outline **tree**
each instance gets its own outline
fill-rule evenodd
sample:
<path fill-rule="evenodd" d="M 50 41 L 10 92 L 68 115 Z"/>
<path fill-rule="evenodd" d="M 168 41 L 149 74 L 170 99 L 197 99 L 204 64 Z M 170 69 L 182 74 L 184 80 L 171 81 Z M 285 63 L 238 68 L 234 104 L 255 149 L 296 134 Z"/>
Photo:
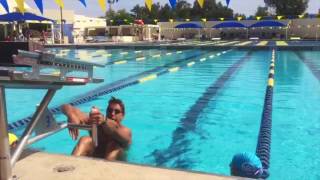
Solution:
<path fill-rule="evenodd" d="M 239 13 L 235 13 L 234 16 L 235 19 L 239 18 L 237 17 L 242 17 L 242 19 L 246 19 L 246 15 L 244 14 Z"/>
<path fill-rule="evenodd" d="M 161 20 L 168 21 L 168 19 L 175 18 L 176 16 L 175 12 L 173 10 L 172 12 L 171 6 L 166 3 L 160 10 L 159 13 L 158 18 Z"/>
<path fill-rule="evenodd" d="M 158 19 L 160 15 L 161 14 L 159 14 L 162 7 L 161 7 L 159 2 L 157 3 L 152 5 L 151 11 L 148 11 L 149 17 L 148 15 L 148 19 L 154 20 L 152 19 Z"/>
<path fill-rule="evenodd" d="M 194 18 L 200 20 L 201 18 L 205 18 L 209 19 L 214 18 L 228 17 L 233 18 L 233 10 L 225 6 L 220 2 L 216 3 L 216 0 L 206 0 L 203 8 L 199 7 L 197 0 L 195 0 L 193 6 L 186 0 L 178 0 L 175 9 L 173 9 L 167 4 L 162 6 L 158 3 L 153 4 L 150 12 L 145 6 L 136 5 L 131 9 L 131 13 L 126 12 L 124 9 L 116 12 L 112 10 L 108 11 L 106 15 L 108 20 L 109 19 L 115 20 L 113 24 L 117 23 L 117 21 L 127 19 L 127 22 L 131 22 L 135 19 L 143 19 L 147 23 L 153 23 L 155 18 L 156 19 L 168 21 L 168 19 L 181 19 Z M 116 0 L 107 0 L 110 5 L 118 1 Z M 241 16 L 244 17 L 246 16 L 240 14 L 235 17 Z"/>
<path fill-rule="evenodd" d="M 192 9 L 192 13 L 193 17 L 198 18 L 196 19 L 203 18 L 207 18 L 209 19 L 214 18 L 229 17 L 233 17 L 233 10 L 225 6 L 223 6 L 221 2 L 217 3 L 216 4 L 216 0 L 208 0 L 204 1 L 204 5 L 203 8 L 200 7 L 197 1 L 194 1 L 194 4 Z"/>
<path fill-rule="evenodd" d="M 107 2 L 109 5 L 111 9 L 111 5 L 113 5 L 113 4 L 118 2 L 118 0 L 108 0 Z"/>
<path fill-rule="evenodd" d="M 113 25 L 118 24 L 120 23 L 118 22 L 122 22 L 119 24 L 130 24 L 128 23 L 133 22 L 134 18 L 133 16 L 124 9 L 121 9 L 116 12 L 112 10 L 107 12 L 107 19 L 113 20 Z"/>
<path fill-rule="evenodd" d="M 107 24 L 107 26 L 109 22 L 108 21 L 108 17 L 110 21 L 112 19 L 114 18 L 109 18 L 108 15 L 109 12 L 109 16 L 114 16 L 115 12 L 112 10 L 112 6 L 113 4 L 118 2 L 120 0 L 108 0 L 107 2 L 109 5 L 109 11 L 106 12 L 106 16 Z"/>
<path fill-rule="evenodd" d="M 129 22 L 133 22 L 134 19 L 133 16 L 124 9 L 120 9 L 122 10 L 118 10 L 118 13 L 117 11 L 115 19 L 120 21 L 126 20 L 128 21 L 124 23 L 128 24 Z"/>
<path fill-rule="evenodd" d="M 134 17 L 137 19 L 144 19 L 148 18 L 148 9 L 144 6 L 136 5 L 136 7 L 135 5 L 131 11 L 132 12 Z"/>
<path fill-rule="evenodd" d="M 155 19 L 158 19 L 167 20 L 170 18 L 175 18 L 175 14 L 172 10 L 170 6 L 167 4 L 166 4 L 163 6 L 160 5 L 160 3 L 155 3 L 157 4 L 153 4 L 152 7 L 151 12 L 144 6 L 142 6 L 136 5 L 131 11 L 133 15 L 136 19 L 143 19 L 147 21 L 151 21 L 149 23 Z"/>
<path fill-rule="evenodd" d="M 298 15 L 303 14 L 306 10 L 307 9 L 309 0 L 264 0 L 264 1 L 267 6 L 267 7 L 274 8 L 277 14 L 280 15 Z"/>
<path fill-rule="evenodd" d="M 190 18 L 191 16 L 191 4 L 184 0 L 178 0 L 176 6 L 176 10 L 175 8 L 176 17 L 174 18 L 187 19 L 185 18 Z"/>
<path fill-rule="evenodd" d="M 268 10 L 268 8 L 267 7 L 263 7 L 259 6 L 257 9 L 256 14 L 255 12 L 255 16 L 268 16 L 269 15 Z"/>

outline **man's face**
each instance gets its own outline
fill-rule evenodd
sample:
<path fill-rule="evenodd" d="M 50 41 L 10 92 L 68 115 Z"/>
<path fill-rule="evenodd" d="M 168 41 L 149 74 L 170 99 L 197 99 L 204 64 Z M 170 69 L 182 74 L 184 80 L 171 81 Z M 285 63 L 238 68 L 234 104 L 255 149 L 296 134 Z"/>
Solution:
<path fill-rule="evenodd" d="M 114 120 L 119 123 L 120 123 L 124 116 L 122 109 L 120 105 L 116 103 L 113 103 L 109 104 L 109 105 L 107 109 L 107 117 L 110 119 Z"/>

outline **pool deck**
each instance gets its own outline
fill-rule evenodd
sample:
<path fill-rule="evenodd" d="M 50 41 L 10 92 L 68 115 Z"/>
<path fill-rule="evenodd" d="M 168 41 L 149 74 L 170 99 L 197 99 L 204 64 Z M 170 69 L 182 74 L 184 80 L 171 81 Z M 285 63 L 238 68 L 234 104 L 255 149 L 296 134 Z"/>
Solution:
<path fill-rule="evenodd" d="M 13 174 L 17 179 L 36 180 L 85 180 L 89 179 L 96 180 L 104 179 L 121 180 L 174 180 L 178 179 L 189 180 L 214 180 L 242 179 L 244 178 L 223 176 L 218 175 L 187 171 L 179 170 L 175 170 L 163 168 L 159 168 L 148 166 L 132 164 L 121 162 L 112 162 L 103 160 L 84 157 L 77 157 L 53 154 L 49 154 L 41 152 L 36 152 L 18 161 L 13 170 Z"/>

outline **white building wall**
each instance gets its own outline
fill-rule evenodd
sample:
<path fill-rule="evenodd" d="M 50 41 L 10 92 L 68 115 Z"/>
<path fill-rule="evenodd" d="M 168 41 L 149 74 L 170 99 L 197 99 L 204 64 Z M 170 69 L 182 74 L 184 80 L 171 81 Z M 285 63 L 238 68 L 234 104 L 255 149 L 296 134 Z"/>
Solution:
<path fill-rule="evenodd" d="M 105 28 L 106 28 L 106 20 L 103 18 L 96 18 L 88 17 L 81 15 L 75 15 L 74 24 L 74 32 L 73 32 L 75 40 L 76 43 L 80 43 L 84 42 L 85 29 Z"/>

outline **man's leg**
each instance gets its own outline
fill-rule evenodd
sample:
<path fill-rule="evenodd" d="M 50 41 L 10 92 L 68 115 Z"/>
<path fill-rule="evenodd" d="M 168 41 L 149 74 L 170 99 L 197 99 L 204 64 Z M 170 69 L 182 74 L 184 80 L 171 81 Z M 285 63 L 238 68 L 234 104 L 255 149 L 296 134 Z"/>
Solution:
<path fill-rule="evenodd" d="M 114 144 L 115 143 L 112 143 L 108 144 L 108 145 L 106 149 L 105 157 L 103 157 L 107 160 L 113 161 L 118 160 L 122 156 L 124 151 L 123 148 L 118 145 Z"/>
<path fill-rule="evenodd" d="M 94 148 L 94 146 L 92 138 L 88 136 L 83 136 L 85 137 L 81 137 L 78 143 L 74 149 L 72 153 L 72 155 L 77 156 L 91 156 L 93 154 L 95 146 Z"/>
<path fill-rule="evenodd" d="M 108 160 L 112 161 L 119 160 L 120 158 L 123 154 L 123 148 L 120 148 L 116 149 L 112 151 L 107 154 L 106 153 L 105 159 Z"/>

